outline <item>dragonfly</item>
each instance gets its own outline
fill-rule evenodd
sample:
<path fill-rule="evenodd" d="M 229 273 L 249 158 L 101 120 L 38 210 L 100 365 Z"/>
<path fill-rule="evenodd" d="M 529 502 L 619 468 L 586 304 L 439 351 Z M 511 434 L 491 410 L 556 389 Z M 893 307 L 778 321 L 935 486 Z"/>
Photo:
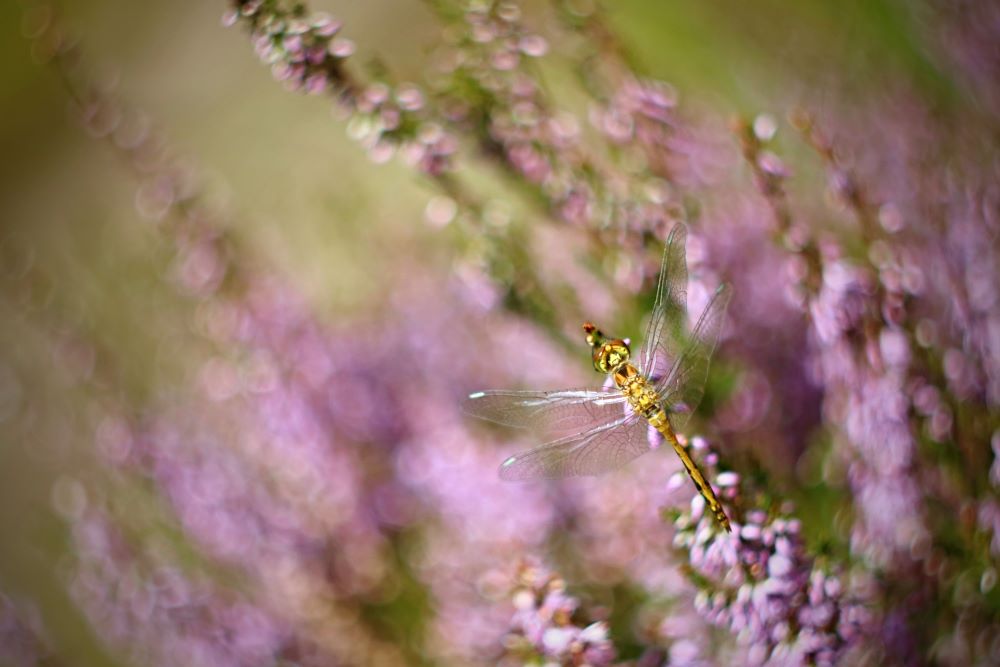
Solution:
<path fill-rule="evenodd" d="M 712 487 L 676 434 L 700 403 L 708 373 L 710 359 L 718 340 L 732 289 L 724 283 L 715 290 L 691 331 L 686 333 L 687 299 L 686 226 L 681 222 L 671 230 L 663 254 L 652 314 L 646 329 L 644 345 L 633 358 L 629 339 L 607 337 L 590 321 L 583 324 L 595 371 L 609 376 L 603 387 L 540 391 L 488 390 L 470 394 L 463 408 L 473 416 L 502 425 L 527 429 L 546 437 L 547 443 L 509 457 L 500 465 L 499 474 L 503 480 L 523 481 L 583 475 L 598 475 L 620 467 L 656 447 L 660 442 L 650 439 L 650 427 L 656 430 L 672 447 L 716 520 L 727 531 L 731 531 L 729 519 Z"/>

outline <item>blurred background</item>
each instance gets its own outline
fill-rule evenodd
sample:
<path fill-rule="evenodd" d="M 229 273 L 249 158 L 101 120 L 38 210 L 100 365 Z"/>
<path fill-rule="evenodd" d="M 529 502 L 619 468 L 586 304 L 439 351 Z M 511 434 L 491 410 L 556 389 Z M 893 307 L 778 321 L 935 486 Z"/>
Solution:
<path fill-rule="evenodd" d="M 463 139 L 456 171 L 488 204 L 477 210 L 401 160 L 374 160 L 327 95 L 288 94 L 259 61 L 243 26 L 222 27 L 225 2 L 88 0 L 56 6 L 59 22 L 79 40 L 86 79 L 147 118 L 181 162 L 222 250 L 184 254 L 204 240 L 202 227 L 164 222 L 184 197 L 150 195 L 149 180 L 79 114 L 61 71 L 32 50 L 39 8 L 9 2 L 0 7 L 0 424 L 0 645 L 0 664 L 494 664 L 510 649 L 504 573 L 528 556 L 560 569 L 592 620 L 608 619 L 620 659 L 655 664 L 723 664 L 735 654 L 712 647 L 713 628 L 693 622 L 693 596 L 658 508 L 688 505 L 689 496 L 665 486 L 677 464 L 665 456 L 603 479 L 512 488 L 495 481 L 496 464 L 531 438 L 471 425 L 457 412 L 462 395 L 484 387 L 560 387 L 596 382 L 577 329 L 586 316 L 636 337 L 649 306 L 661 228 L 616 251 L 607 233 L 596 242 L 535 202 L 522 184 Z M 796 501 L 809 556 L 910 581 L 909 591 L 871 604 L 883 619 L 924 586 L 911 569 L 938 578 L 964 612 L 934 620 L 928 641 L 903 618 L 900 655 L 920 662 L 1000 659 L 1000 648 L 975 634 L 969 654 L 935 643 L 963 618 L 978 628 L 996 627 L 996 589 L 984 583 L 991 551 L 980 502 L 995 497 L 990 436 L 995 430 L 996 270 L 997 10 L 919 2 L 761 3 L 628 0 L 608 4 L 602 19 L 642 75 L 670 83 L 705 166 L 676 199 L 691 227 L 692 305 L 721 279 L 736 287 L 730 326 L 712 373 L 702 424 L 739 471 L 774 494 Z M 912 233 L 905 260 L 920 266 L 923 249 L 942 244 L 952 215 L 979 226 L 981 283 L 953 274 L 968 298 L 906 296 L 920 322 L 946 342 L 964 308 L 988 331 L 982 341 L 941 343 L 981 374 L 940 371 L 943 394 L 962 406 L 928 459 L 905 459 L 907 472 L 942 456 L 979 475 L 966 485 L 944 472 L 934 493 L 971 515 L 966 532 L 941 538 L 934 518 L 905 536 L 906 565 L 865 550 L 851 456 L 836 456 L 842 402 L 819 349 L 829 342 L 784 299 L 782 243 L 770 246 L 769 200 L 754 187 L 761 175 L 740 161 L 742 121 L 780 157 L 802 228 L 837 238 L 837 256 L 879 259 L 880 248 L 837 197 L 839 165 L 802 139 L 786 118 L 801 107 L 820 117 L 867 188 L 882 230 L 894 231 L 893 212 Z M 392 82 L 434 82 L 441 55 L 461 29 L 447 19 L 450 1 L 325 2 L 308 7 L 335 15 L 354 44 L 358 72 L 389 72 Z M 595 117 L 575 73 L 587 44 L 553 7 L 568 5 L 588 17 L 594 2 L 549 3 L 524 1 L 524 22 L 547 39 L 544 91 L 584 127 Z M 922 557 L 942 544 L 969 551 L 953 565 L 934 571 Z M 526 256 L 491 259 L 482 239 L 502 238 Z M 927 192 L 927 202 L 906 204 L 906 186 Z M 667 622 L 678 607 L 688 610 L 680 631 Z M 519 291 L 529 266 L 537 282 Z"/>

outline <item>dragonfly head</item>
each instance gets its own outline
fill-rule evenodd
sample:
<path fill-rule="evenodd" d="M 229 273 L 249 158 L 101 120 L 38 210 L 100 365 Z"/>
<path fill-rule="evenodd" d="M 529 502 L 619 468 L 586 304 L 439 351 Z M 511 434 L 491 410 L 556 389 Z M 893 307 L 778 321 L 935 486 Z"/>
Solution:
<path fill-rule="evenodd" d="M 592 357 L 595 370 L 602 373 L 611 373 L 620 366 L 630 360 L 630 349 L 627 341 L 623 339 L 607 339 L 596 326 L 588 322 L 583 325 L 587 342 L 592 348 Z"/>

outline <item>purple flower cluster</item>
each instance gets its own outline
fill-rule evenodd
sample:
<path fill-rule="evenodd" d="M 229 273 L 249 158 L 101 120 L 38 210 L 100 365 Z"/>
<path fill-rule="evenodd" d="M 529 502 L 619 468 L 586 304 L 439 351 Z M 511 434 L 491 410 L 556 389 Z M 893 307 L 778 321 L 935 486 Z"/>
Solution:
<path fill-rule="evenodd" d="M 395 153 L 397 143 L 405 161 L 422 172 L 434 176 L 440 176 L 450 169 L 451 156 L 459 149 L 457 139 L 436 122 L 416 121 L 415 116 L 426 105 L 424 93 L 412 84 L 403 85 L 394 90 L 384 83 L 373 83 L 365 88 L 356 98 L 357 115 L 353 118 L 348 131 L 366 147 L 372 160 L 376 162 L 384 162 Z M 400 142 L 400 137 L 408 137 Z"/>
<path fill-rule="evenodd" d="M 535 563 L 523 563 L 518 569 L 515 579 L 516 585 L 511 596 L 515 611 L 511 623 L 511 629 L 504 639 L 504 646 L 509 659 L 509 664 L 528 663 L 540 661 L 546 664 L 570 666 L 589 665 L 596 667 L 611 665 L 615 657 L 615 649 L 608 636 L 608 625 L 601 620 L 584 626 L 576 624 L 573 618 L 578 615 L 579 601 L 566 592 L 566 584 L 561 578 Z M 507 660 L 499 664 L 508 664 Z"/>
<path fill-rule="evenodd" d="M 645 79 L 629 78 L 619 84 L 606 105 L 595 107 L 591 113 L 591 121 L 613 145 L 632 150 L 631 158 L 622 160 L 622 166 L 634 171 L 633 177 L 645 181 L 648 188 L 659 178 L 677 187 L 689 190 L 718 180 L 720 172 L 726 165 L 726 147 L 719 144 L 717 131 L 710 133 L 683 118 L 678 111 L 678 95 L 675 89 L 663 82 Z"/>
<path fill-rule="evenodd" d="M 997 405 L 990 388 L 996 377 L 996 355 L 976 342 L 988 338 L 980 327 L 996 320 L 995 299 L 979 282 L 997 273 L 995 257 L 985 249 L 983 235 L 996 226 L 986 211 L 994 195 L 973 167 L 962 163 L 939 167 L 923 154 L 928 146 L 945 144 L 951 131 L 915 109 L 910 98 L 893 91 L 904 99 L 885 102 L 869 117 L 822 132 L 812 116 L 798 111 L 791 119 L 827 167 L 829 191 L 839 214 L 848 216 L 837 240 L 804 230 L 782 188 L 788 173 L 771 173 L 762 166 L 767 144 L 742 127 L 743 150 L 778 223 L 777 242 L 791 253 L 800 270 L 794 271 L 796 300 L 808 308 L 816 380 L 825 391 L 823 410 L 852 490 L 855 515 L 850 536 L 853 555 L 876 572 L 911 581 L 909 592 L 883 590 L 873 595 L 889 610 L 881 632 L 894 651 L 912 656 L 920 640 L 911 628 L 920 621 L 904 609 L 921 603 L 938 584 L 921 578 L 941 562 L 978 572 L 975 528 L 963 534 L 968 551 L 960 556 L 936 538 L 963 512 L 972 520 L 969 501 L 984 489 L 980 466 L 987 462 L 973 443 L 991 439 L 993 429 L 980 419 Z M 935 183 L 944 178 L 946 185 L 913 192 L 913 183 Z M 962 449 L 959 461 L 941 454 L 955 445 Z M 978 314 L 970 318 L 969 297 L 977 293 Z M 970 481 L 966 486 L 942 479 L 950 473 Z M 946 230 L 935 227 L 942 214 L 949 222 Z M 977 527 L 992 533 L 988 520 Z M 978 514 L 980 522 L 991 513 L 987 510 Z M 975 141 L 960 135 L 953 142 Z M 988 507 L 991 500 L 971 506 Z"/>
<path fill-rule="evenodd" d="M 870 614 L 854 597 L 839 575 L 828 573 L 808 552 L 801 536 L 801 523 L 783 506 L 773 510 L 749 509 L 733 521 L 733 533 L 718 531 L 711 515 L 705 512 L 705 502 L 699 494 L 692 499 L 690 510 L 677 514 L 674 546 L 686 554 L 698 590 L 694 608 L 714 625 L 727 628 L 747 650 L 748 664 L 803 664 L 834 665 L 859 640 L 870 624 Z M 734 472 L 718 472 L 716 455 L 700 437 L 692 439 L 690 448 L 703 454 L 702 458 L 712 483 L 719 491 L 720 498 L 738 508 L 745 504 L 740 497 L 741 476 Z M 685 481 L 678 472 L 670 484 L 677 487 Z"/>
<path fill-rule="evenodd" d="M 789 255 L 786 261 L 787 286 L 782 290 L 788 301 L 801 310 L 806 310 L 809 300 L 815 297 L 822 282 L 821 271 L 822 261 L 817 240 L 807 227 L 794 219 L 785 185 L 791 176 L 788 165 L 768 147 L 777 134 L 777 121 L 772 117 L 763 113 L 752 122 L 737 121 L 735 129 L 740 141 L 743 157 L 753 174 L 756 187 L 766 200 L 770 213 L 770 219 L 767 225 L 775 244 Z"/>
<path fill-rule="evenodd" d="M 842 261 L 829 263 L 825 268 L 823 286 L 812 306 L 811 312 L 820 351 L 821 366 L 826 386 L 840 390 L 828 397 L 827 411 L 845 427 L 844 434 L 859 458 L 848 472 L 862 520 L 855 535 L 857 550 L 868 553 L 875 563 L 886 564 L 897 554 L 925 536 L 918 482 L 912 475 L 915 444 L 907 416 L 908 402 L 903 390 L 908 354 L 906 341 L 898 331 L 884 330 L 877 340 L 864 340 L 864 330 L 871 315 L 871 283 L 866 281 L 865 273 Z M 877 361 L 878 366 L 872 369 L 867 360 L 859 359 L 862 353 Z"/>
<path fill-rule="evenodd" d="M 476 107 L 461 99 L 451 105 L 459 112 L 455 121 L 476 133 L 481 126 L 487 131 L 476 135 L 486 154 L 498 158 L 541 196 L 552 216 L 571 225 L 613 232 L 618 241 L 634 245 L 637 237 L 650 230 L 662 237 L 676 213 L 675 197 L 667 181 L 667 164 L 688 163 L 687 176 L 698 172 L 698 157 L 707 153 L 690 144 L 688 131 L 679 127 L 672 110 L 674 102 L 661 84 L 633 81 L 623 85 L 610 103 L 595 103 L 590 120 L 614 144 L 626 144 L 642 157 L 639 161 L 589 143 L 579 115 L 558 107 L 544 92 L 546 87 L 533 61 L 548 53 L 547 42 L 524 25 L 522 11 L 515 2 L 493 4 L 459 3 L 464 7 L 460 38 L 442 58 L 450 83 L 442 93 L 447 96 L 474 86 L 482 100 Z M 655 135 L 658 143 L 648 146 L 645 141 Z M 644 161 L 652 168 L 651 172 L 640 167 Z"/>
<path fill-rule="evenodd" d="M 486 134 L 478 137 L 487 154 L 496 154 L 529 184 L 539 190 L 559 218 L 572 223 L 591 223 L 594 217 L 594 196 L 589 183 L 580 176 L 580 168 L 586 157 L 581 151 L 580 124 L 573 115 L 556 112 L 545 97 L 530 62 L 544 55 L 548 49 L 546 40 L 528 30 L 522 23 L 522 11 L 515 2 L 503 2 L 492 5 L 464 2 L 461 38 L 442 59 L 455 90 L 472 85 L 484 101 L 478 106 L 456 105 L 465 122 L 474 126 L 485 125 Z"/>
<path fill-rule="evenodd" d="M 338 36 L 341 26 L 340 22 L 326 13 L 305 17 L 299 7 L 287 9 L 277 2 L 261 0 L 243 0 L 234 2 L 234 7 L 223 16 L 223 25 L 229 27 L 241 21 L 249 22 L 254 50 L 261 61 L 270 66 L 275 79 L 285 83 L 290 90 L 301 90 L 310 94 L 322 94 L 329 86 L 334 88 L 351 87 L 342 70 L 342 62 L 354 53 L 355 46 L 350 40 Z"/>
<path fill-rule="evenodd" d="M 452 156 L 458 148 L 457 140 L 438 123 L 429 121 L 426 116 L 426 97 L 417 86 L 408 84 L 393 88 L 384 82 L 363 83 L 347 71 L 346 62 L 355 52 L 354 42 L 340 35 L 341 22 L 325 13 L 307 15 L 304 5 L 282 0 L 233 0 L 233 8 L 223 16 L 223 25 L 247 24 L 257 57 L 270 67 L 274 77 L 289 89 L 314 94 L 331 93 L 355 115 L 349 132 L 363 144 L 375 162 L 385 162 L 399 149 L 408 162 L 427 175 L 439 176 L 449 170 Z"/>

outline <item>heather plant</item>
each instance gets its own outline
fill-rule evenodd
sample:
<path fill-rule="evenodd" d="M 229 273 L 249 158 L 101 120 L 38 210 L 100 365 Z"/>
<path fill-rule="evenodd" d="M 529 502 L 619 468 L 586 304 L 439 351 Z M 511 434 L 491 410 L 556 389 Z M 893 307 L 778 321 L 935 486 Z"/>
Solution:
<path fill-rule="evenodd" d="M 1000 553 L 1000 285 L 995 54 L 996 11 L 927 5 L 920 35 L 947 76 L 936 107 L 916 79 L 891 78 L 878 96 L 830 98 L 817 85 L 766 103 L 782 115 L 685 104 L 682 91 L 652 76 L 598 2 L 427 1 L 440 32 L 417 80 L 407 81 L 382 63 L 359 62 L 350 24 L 304 3 L 285 0 L 230 0 L 222 19 L 288 92 L 328 97 L 335 111 L 328 128 L 354 138 L 374 163 L 395 161 L 428 190 L 423 215 L 441 255 L 399 256 L 385 297 L 372 312 L 331 319 L 238 231 L 254 213 L 215 203 L 210 182 L 171 146 L 154 121 L 94 72 L 85 45 L 47 4 L 26 8 L 23 28 L 34 54 L 61 80 L 78 123 L 116 155 L 135 184 L 137 212 L 151 221 L 162 250 L 152 269 L 176 301 L 168 312 L 179 377 L 135 392 L 123 379 L 125 358 L 38 288 L 54 281 L 45 265 L 10 261 L 4 309 L 56 359 L 55 379 L 81 406 L 43 429 L 23 410 L 24 432 L 80 432 L 95 471 L 60 477 L 51 494 L 70 546 L 57 579 L 115 664 L 197 665 L 342 664 L 711 665 L 993 664 L 1000 660 L 996 558 Z M 605 477 L 516 485 L 499 480 L 496 465 L 534 441 L 469 422 L 460 405 L 470 390 L 486 386 L 597 386 L 579 325 L 583 318 L 621 323 L 615 329 L 637 336 L 648 313 L 666 233 L 679 221 L 689 225 L 690 312 L 697 315 L 722 281 L 735 291 L 701 411 L 679 439 L 701 466 L 732 521 L 732 533 L 721 529 L 668 450 Z M 39 620 L 0 596 L 0 628 L 13 664 L 35 664 L 59 654 Z M 19 387 L 17 373 L 0 364 L 0 399 Z"/>

